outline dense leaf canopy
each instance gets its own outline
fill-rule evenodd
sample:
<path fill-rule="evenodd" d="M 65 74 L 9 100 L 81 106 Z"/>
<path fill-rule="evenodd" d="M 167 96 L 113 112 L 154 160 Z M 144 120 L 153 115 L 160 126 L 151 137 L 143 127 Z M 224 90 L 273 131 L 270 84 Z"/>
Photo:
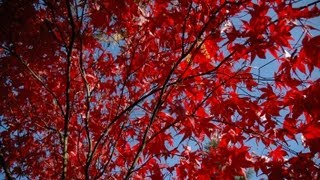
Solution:
<path fill-rule="evenodd" d="M 236 176 L 244 176 L 247 169 L 253 169 L 258 177 L 262 174 L 272 179 L 320 179 L 320 172 L 320 77 L 319 72 L 320 64 L 319 7 L 320 1 L 293 0 L 92 0 L 0 0 L 0 160 L 2 177 L 28 179 L 175 179 L 232 179 Z M 206 144 L 214 138 L 220 142 L 206 150 Z"/>

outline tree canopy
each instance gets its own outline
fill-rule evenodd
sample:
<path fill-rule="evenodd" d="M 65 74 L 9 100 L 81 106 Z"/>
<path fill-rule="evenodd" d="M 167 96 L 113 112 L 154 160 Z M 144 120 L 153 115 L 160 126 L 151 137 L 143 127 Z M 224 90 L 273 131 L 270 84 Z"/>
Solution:
<path fill-rule="evenodd" d="M 231 179 L 244 176 L 247 169 L 254 169 L 256 176 L 263 175 L 271 179 L 320 179 L 320 72 L 319 1 L 295 0 L 60 0 L 0 0 L 0 7 L 0 154 L 1 174 L 8 179 L 195 179 Z M 208 149 L 205 145 L 218 135 L 218 143 Z"/>

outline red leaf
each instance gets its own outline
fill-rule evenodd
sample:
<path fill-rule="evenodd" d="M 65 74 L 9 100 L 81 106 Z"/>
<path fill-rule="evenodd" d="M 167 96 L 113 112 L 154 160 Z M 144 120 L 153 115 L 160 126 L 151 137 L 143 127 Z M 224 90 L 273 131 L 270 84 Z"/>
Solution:
<path fill-rule="evenodd" d="M 283 150 L 281 146 L 279 146 L 274 150 L 269 153 L 269 155 L 274 159 L 272 160 L 278 161 L 282 161 L 284 160 L 284 156 L 288 155 L 287 154 L 287 152 Z"/>
<path fill-rule="evenodd" d="M 312 140 L 320 138 L 320 124 L 311 124 L 311 123 L 305 127 L 302 131 L 302 132 L 304 136 L 307 140 Z"/>

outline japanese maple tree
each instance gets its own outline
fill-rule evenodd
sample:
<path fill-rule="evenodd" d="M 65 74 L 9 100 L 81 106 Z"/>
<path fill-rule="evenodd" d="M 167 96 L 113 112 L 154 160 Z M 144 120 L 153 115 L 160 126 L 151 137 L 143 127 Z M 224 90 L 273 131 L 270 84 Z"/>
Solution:
<path fill-rule="evenodd" d="M 21 178 L 38 179 L 168 179 L 231 179 L 237 176 L 243 176 L 249 168 L 272 179 L 320 179 L 320 72 L 320 36 L 314 20 L 319 20 L 319 1 L 278 0 L 86 0 L 0 0 L 0 121 L 0 160 L 2 177 L 9 179 Z M 216 147 L 205 150 L 205 144 L 219 133 L 219 142 Z M 255 152 L 253 147 L 259 147 L 263 151 Z"/>

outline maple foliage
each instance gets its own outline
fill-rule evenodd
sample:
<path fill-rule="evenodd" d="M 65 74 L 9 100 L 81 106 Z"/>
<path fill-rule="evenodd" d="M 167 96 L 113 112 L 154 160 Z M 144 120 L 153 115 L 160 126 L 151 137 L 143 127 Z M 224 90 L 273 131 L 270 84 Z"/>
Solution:
<path fill-rule="evenodd" d="M 253 168 L 258 175 L 263 174 L 272 179 L 316 179 L 320 178 L 320 109 L 320 81 L 319 76 L 320 41 L 319 30 L 310 21 L 320 16 L 319 1 L 247 0 L 129 0 L 125 1 L 115 0 L 1 0 L 0 5 L 0 82 L 0 154 L 1 172 L 6 178 L 55 179 L 164 179 L 168 178 L 185 179 L 232 179 L 236 176 L 244 176 L 245 169 Z M 219 144 L 205 153 L 203 145 L 219 133 Z M 259 73 L 264 68 L 268 68 L 270 63 L 276 63 L 277 70 L 271 70 L 273 77 Z M 264 152 L 253 152 L 254 145 L 262 148 Z M 302 149 L 298 151 L 292 147 L 294 143 Z"/>

